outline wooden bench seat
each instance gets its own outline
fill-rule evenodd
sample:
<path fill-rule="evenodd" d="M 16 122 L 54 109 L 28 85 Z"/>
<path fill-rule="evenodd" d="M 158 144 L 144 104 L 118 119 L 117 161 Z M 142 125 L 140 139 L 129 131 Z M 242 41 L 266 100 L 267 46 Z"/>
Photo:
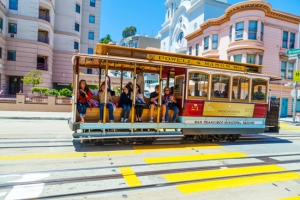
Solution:
<path fill-rule="evenodd" d="M 85 120 L 87 122 L 96 122 L 99 120 L 100 116 L 100 109 L 98 108 L 92 108 L 92 111 L 88 106 Z M 150 110 L 149 108 L 150 100 L 149 98 L 145 98 L 145 100 L 146 104 L 144 110 L 143 108 L 142 121 L 145 122 L 149 122 L 150 118 Z M 116 122 L 120 122 L 121 118 L 122 110 L 122 108 L 117 108 L 114 112 L 114 121 Z M 157 109 L 155 109 L 154 112 L 153 116 L 154 122 L 156 122 L 157 116 Z M 171 110 L 169 110 L 169 120 L 171 120 L 173 115 L 173 111 Z M 120 97 L 118 96 L 113 96 L 113 101 L 117 101 L 119 102 Z M 107 110 L 106 122 L 109 122 L 109 111 Z M 92 99 L 99 101 L 99 100 L 98 96 L 92 96 Z M 132 110 L 131 108 L 131 110 L 128 121 L 131 122 Z M 79 123 L 80 119 L 78 112 L 77 113 L 76 118 Z"/>

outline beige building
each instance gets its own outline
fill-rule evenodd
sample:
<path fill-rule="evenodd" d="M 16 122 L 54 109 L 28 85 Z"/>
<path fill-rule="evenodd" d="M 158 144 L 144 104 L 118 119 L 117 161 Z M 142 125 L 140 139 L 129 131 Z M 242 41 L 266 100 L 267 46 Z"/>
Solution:
<path fill-rule="evenodd" d="M 30 92 L 31 86 L 23 84 L 21 80 L 24 75 L 32 70 L 37 69 L 43 71 L 43 84 L 39 87 L 55 88 L 59 89 L 68 85 L 72 82 L 72 69 L 71 58 L 77 49 L 82 53 L 93 53 L 94 46 L 99 42 L 100 20 L 100 12 L 101 0 L 33 0 L 29 1 L 25 0 L 0 0 L 0 92 L 7 94 L 14 94 L 20 92 L 26 93 Z"/>

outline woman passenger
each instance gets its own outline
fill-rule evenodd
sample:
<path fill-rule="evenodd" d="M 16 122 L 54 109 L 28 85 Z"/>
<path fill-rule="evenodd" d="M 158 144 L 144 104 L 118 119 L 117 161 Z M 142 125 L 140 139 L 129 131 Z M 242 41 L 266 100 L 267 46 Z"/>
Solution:
<path fill-rule="evenodd" d="M 140 87 L 137 83 L 136 85 L 136 92 L 135 101 L 136 117 L 136 122 L 142 122 L 141 117 L 142 117 L 143 109 L 145 105 L 145 100 L 144 102 L 143 94 L 141 92 Z"/>
<path fill-rule="evenodd" d="M 84 118 L 86 114 L 86 109 L 88 106 L 88 105 L 87 101 L 91 99 L 91 94 L 92 96 L 90 89 L 89 91 L 88 85 L 87 85 L 85 80 L 80 80 L 79 84 L 78 97 L 77 95 L 78 103 L 78 107 L 77 105 L 78 112 L 80 116 L 81 120 L 80 123 L 85 123 Z"/>
<path fill-rule="evenodd" d="M 127 122 L 127 120 L 128 120 L 132 104 L 131 95 L 131 94 L 128 87 L 125 86 L 123 90 L 124 90 L 122 94 L 121 93 L 120 102 L 120 106 L 122 107 L 121 122 Z"/>
<path fill-rule="evenodd" d="M 105 101 L 105 93 L 106 95 L 106 108 L 110 109 L 109 110 L 109 118 L 111 123 L 114 123 L 113 107 L 112 103 L 113 101 L 110 92 L 109 93 L 106 89 L 105 91 L 105 82 L 102 82 L 101 87 L 101 91 L 99 93 L 99 100 L 100 118 L 98 122 L 98 123 L 102 123 L 103 117 L 103 113 Z"/>
<path fill-rule="evenodd" d="M 168 86 L 164 88 L 164 94 L 162 98 L 162 123 L 170 121 L 169 120 L 168 111 L 171 110 L 173 110 L 173 117 L 172 122 L 176 122 L 177 117 L 179 110 L 179 109 L 176 104 L 177 102 L 175 98 L 171 93 L 170 95 L 170 89 Z"/>

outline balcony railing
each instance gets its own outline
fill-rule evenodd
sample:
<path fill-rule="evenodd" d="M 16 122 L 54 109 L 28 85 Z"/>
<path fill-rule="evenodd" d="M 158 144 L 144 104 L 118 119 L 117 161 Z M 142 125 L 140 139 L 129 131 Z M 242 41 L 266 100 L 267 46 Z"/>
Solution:
<path fill-rule="evenodd" d="M 40 19 L 50 22 L 50 16 L 47 14 L 41 13 L 40 11 L 39 15 L 39 19 Z"/>
<path fill-rule="evenodd" d="M 49 44 L 49 38 L 43 37 L 38 37 L 38 41 L 41 42 Z"/>
<path fill-rule="evenodd" d="M 48 71 L 48 65 L 44 63 L 37 63 L 37 69 L 40 70 Z"/>

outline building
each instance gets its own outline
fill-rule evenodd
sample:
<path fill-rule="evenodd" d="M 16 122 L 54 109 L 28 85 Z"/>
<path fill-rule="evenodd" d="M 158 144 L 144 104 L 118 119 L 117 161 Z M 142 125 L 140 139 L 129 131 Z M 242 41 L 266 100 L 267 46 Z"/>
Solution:
<path fill-rule="evenodd" d="M 282 112 L 282 116 L 291 115 L 292 111 L 292 98 L 290 92 L 293 88 L 292 83 L 293 74 L 296 67 L 295 58 L 289 59 L 286 55 L 286 51 L 289 49 L 299 48 L 298 43 L 298 28 L 300 21 L 300 16 L 295 15 L 273 9 L 270 3 L 258 0 L 238 3 L 229 7 L 224 14 L 218 18 L 208 20 L 203 23 L 198 30 L 186 36 L 188 48 L 186 53 L 190 55 L 201 56 L 233 61 L 263 65 L 262 73 L 275 76 L 284 77 Z M 272 96 L 280 97 L 280 83 L 276 82 L 271 85 Z M 299 104 L 297 111 L 300 110 L 300 101 Z"/>
<path fill-rule="evenodd" d="M 181 53 L 186 54 L 187 44 L 185 37 L 194 31 L 198 29 L 201 24 L 208 19 L 217 17 L 221 16 L 229 5 L 226 0 L 166 0 L 165 4 L 166 8 L 166 12 L 165 21 L 162 25 L 162 28 L 160 32 L 161 38 L 161 50 L 168 52 Z"/>
<path fill-rule="evenodd" d="M 144 36 L 134 35 L 136 36 L 126 37 L 128 38 L 123 38 L 119 43 L 120 46 L 124 46 L 128 47 L 148 49 L 151 48 L 160 49 L 160 39 L 155 37 Z"/>
<path fill-rule="evenodd" d="M 23 84 L 21 80 L 24 75 L 30 71 L 35 69 L 43 71 L 43 84 L 39 86 L 50 88 L 54 87 L 59 89 L 72 83 L 72 69 L 71 58 L 76 50 L 83 53 L 92 53 L 95 46 L 98 42 L 100 27 L 99 28 L 100 18 L 100 0 L 33 0 L 29 1 L 7 0 L 1 0 L 0 7 L 0 86 L 4 93 L 13 94 L 20 92 L 29 93 L 32 86 Z"/>

